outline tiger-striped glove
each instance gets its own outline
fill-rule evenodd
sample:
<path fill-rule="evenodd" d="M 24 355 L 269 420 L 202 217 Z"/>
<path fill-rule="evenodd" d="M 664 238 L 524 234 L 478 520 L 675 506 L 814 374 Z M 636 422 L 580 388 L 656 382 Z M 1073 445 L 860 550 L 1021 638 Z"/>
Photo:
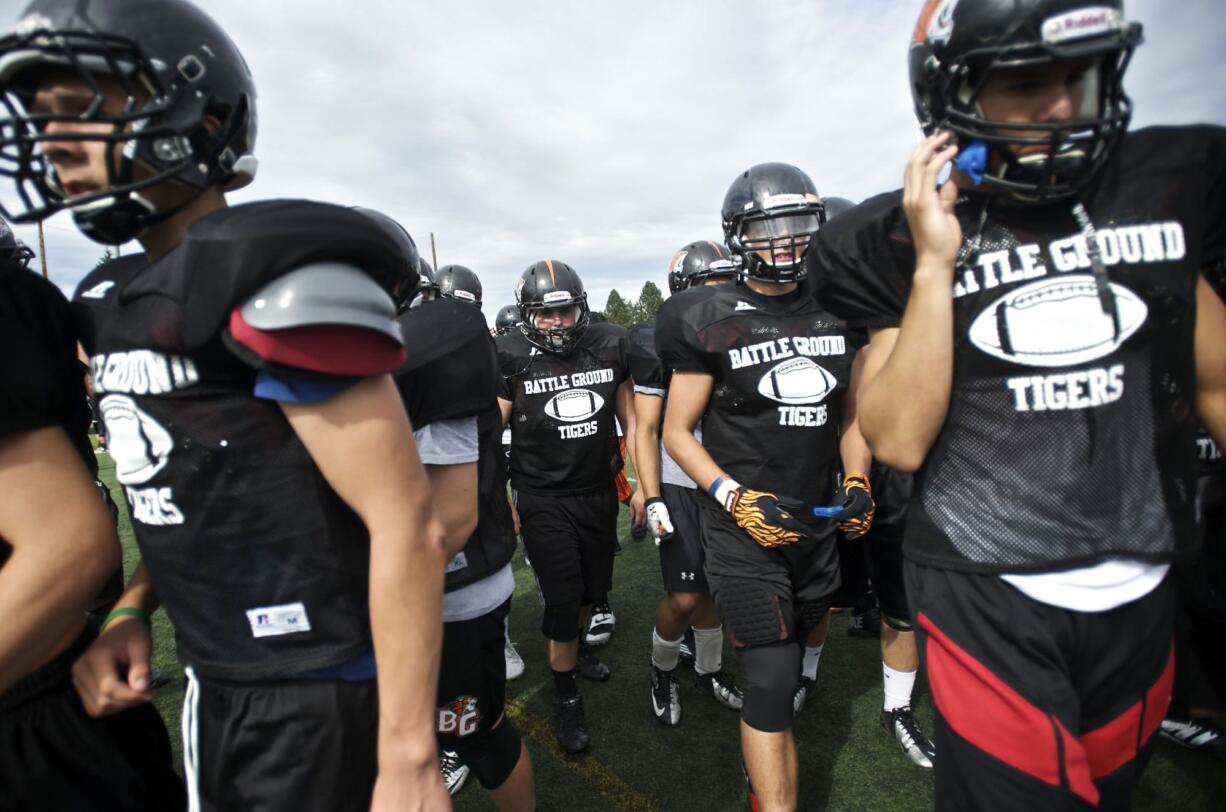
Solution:
<path fill-rule="evenodd" d="M 847 534 L 849 538 L 857 538 L 863 536 L 870 530 L 875 511 L 875 504 L 872 498 L 871 487 L 867 477 L 861 473 L 850 473 L 845 476 L 843 481 L 844 501 L 842 510 L 833 517 L 836 521 L 836 526 Z"/>
<path fill-rule="evenodd" d="M 707 490 L 717 500 L 732 517 L 738 526 L 760 545 L 768 549 L 784 545 L 796 544 L 809 536 L 809 529 L 789 513 L 784 507 L 792 504 L 771 493 L 746 489 L 732 479 L 717 478 Z"/>

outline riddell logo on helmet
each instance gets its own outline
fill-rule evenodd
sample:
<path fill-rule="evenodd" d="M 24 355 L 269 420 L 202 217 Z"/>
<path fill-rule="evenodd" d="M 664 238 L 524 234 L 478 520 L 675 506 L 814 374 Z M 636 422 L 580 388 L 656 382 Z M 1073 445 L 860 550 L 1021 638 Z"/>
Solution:
<path fill-rule="evenodd" d="M 1099 6 L 1080 9 L 1050 18 L 1044 21 L 1042 28 L 1043 41 L 1052 44 L 1119 31 L 1122 27 L 1122 16 L 1118 10 Z"/>

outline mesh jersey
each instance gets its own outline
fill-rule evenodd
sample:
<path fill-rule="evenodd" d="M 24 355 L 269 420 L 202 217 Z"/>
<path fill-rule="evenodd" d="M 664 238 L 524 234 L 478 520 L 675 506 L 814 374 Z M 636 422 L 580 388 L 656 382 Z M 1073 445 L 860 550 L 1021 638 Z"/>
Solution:
<path fill-rule="evenodd" d="M 228 349 L 224 326 L 229 313 L 262 287 L 302 264 L 332 259 L 353 264 L 390 289 L 402 263 L 396 244 L 365 216 L 324 204 L 281 201 L 232 207 L 194 221 L 183 244 L 153 263 L 139 254 L 101 266 L 82 280 L 73 306 L 93 368 L 96 397 L 144 563 L 175 627 L 178 655 L 204 677 L 256 681 L 337 665 L 371 649 L 367 609 L 369 538 L 361 521 L 329 486 L 276 403 L 252 397 L 256 371 Z"/>
<path fill-rule="evenodd" d="M 907 529 L 906 553 L 916 561 L 958 569 L 1020 572 L 1081 565 L 1120 555 L 1163 561 L 1194 540 L 1195 448 L 1195 381 L 1193 335 L 1198 271 L 1226 250 L 1226 130 L 1206 127 L 1142 130 L 1128 135 L 1084 202 L 1097 231 L 1097 241 L 1108 275 L 1119 323 L 1104 313 L 1091 271 L 1089 244 L 1066 202 L 1036 208 L 989 202 L 983 195 L 963 195 L 956 209 L 965 237 L 954 281 L 954 376 L 947 418 L 917 478 Z M 809 256 L 811 278 L 821 280 L 820 301 L 854 323 L 871 327 L 897 326 L 908 297 L 915 256 L 897 193 L 877 197 L 824 228 Z"/>
<path fill-rule="evenodd" d="M 501 444 L 501 415 L 497 405 L 497 368 L 493 342 L 480 311 L 465 302 L 445 297 L 408 310 L 399 318 L 409 356 L 395 377 L 413 427 L 417 430 L 435 422 L 476 416 L 479 442 L 478 479 L 478 522 L 475 531 L 448 568 L 445 587 L 448 593 L 495 573 L 510 561 L 516 544 L 506 490 L 507 476 Z"/>
<path fill-rule="evenodd" d="M 610 487 L 621 462 L 615 426 L 617 388 L 629 377 L 626 329 L 610 323 L 589 324 L 573 352 L 565 355 L 539 352 L 518 331 L 496 338 L 502 382 L 500 397 L 512 402 L 510 472 L 513 487 L 529 492 L 582 493 Z"/>
<path fill-rule="evenodd" d="M 666 398 L 671 372 L 664 368 L 655 351 L 655 322 L 640 322 L 630 329 L 630 370 L 636 393 Z M 697 485 L 681 468 L 660 442 L 660 483 L 682 487 L 693 488 Z M 701 425 L 695 427 L 695 437 L 701 442 Z"/>
<path fill-rule="evenodd" d="M 656 349 L 665 369 L 704 372 L 714 377 L 714 389 L 703 419 L 703 445 L 717 464 L 745 487 L 770 491 L 802 501 L 809 506 L 836 502 L 842 408 L 850 379 L 852 362 L 862 340 L 842 322 L 822 310 L 804 286 L 792 294 L 774 297 L 758 294 L 747 287 L 724 285 L 689 289 L 666 299 L 656 319 Z"/>
<path fill-rule="evenodd" d="M 97 461 L 87 437 L 91 418 L 87 402 L 82 370 L 77 362 L 77 348 L 68 304 L 58 289 L 36 273 L 0 261 L 0 377 L 5 382 L 0 389 L 0 437 L 56 426 L 63 429 L 93 476 L 97 474 Z M 0 566 L 11 554 L 11 546 L 0 537 Z"/>

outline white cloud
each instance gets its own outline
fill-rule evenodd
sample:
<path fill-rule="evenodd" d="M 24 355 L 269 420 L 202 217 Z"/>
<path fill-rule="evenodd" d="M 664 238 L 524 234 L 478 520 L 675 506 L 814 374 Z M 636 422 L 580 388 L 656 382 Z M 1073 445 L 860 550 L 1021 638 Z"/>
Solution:
<path fill-rule="evenodd" d="M 577 267 L 598 306 L 613 287 L 632 297 L 648 278 L 663 286 L 665 264 L 676 248 L 695 239 L 718 238 L 721 197 L 735 174 L 755 163 L 781 159 L 806 169 L 823 193 L 858 199 L 898 186 L 906 158 L 918 135 L 908 89 L 905 56 L 919 1 L 886 0 L 621 2 L 607 5 L 549 2 L 424 4 L 382 1 L 323 8 L 287 0 L 208 0 L 208 10 L 230 32 L 250 61 L 260 93 L 259 179 L 233 199 L 305 197 L 377 207 L 402 220 L 425 250 L 434 230 L 441 263 L 459 262 L 475 269 L 485 284 L 488 317 L 512 298 L 514 280 L 531 262 L 551 255 Z M 1130 3 L 1130 15 L 1146 24 L 1147 38 L 1128 73 L 1139 124 L 1204 120 L 1226 123 L 1218 0 L 1145 1 Z M 53 279 L 70 289 L 103 251 L 75 233 L 68 214 L 48 222 L 47 249 Z M 18 233 L 36 247 L 32 227 Z"/>

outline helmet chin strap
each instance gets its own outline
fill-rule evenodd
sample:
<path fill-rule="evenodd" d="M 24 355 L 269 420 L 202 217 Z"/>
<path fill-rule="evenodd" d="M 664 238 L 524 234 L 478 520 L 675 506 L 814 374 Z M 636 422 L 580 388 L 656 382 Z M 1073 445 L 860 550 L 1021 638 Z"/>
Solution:
<path fill-rule="evenodd" d="M 1096 229 L 1082 202 L 1076 199 L 1071 211 L 1087 242 L 1087 249 L 1099 299 L 1104 314 L 1112 318 L 1114 337 L 1118 339 L 1120 332 L 1120 325 L 1118 309 L 1114 294 L 1110 287 L 1110 282 L 1105 264 L 1102 257 Z"/>
<path fill-rule="evenodd" d="M 200 188 L 183 200 L 163 211 L 158 211 L 145 199 L 132 193 L 127 193 L 109 205 L 83 207 L 73 211 L 74 221 L 83 234 L 94 241 L 108 245 L 118 245 L 135 238 L 146 229 L 162 222 L 180 212 L 197 199 L 204 190 Z"/>

